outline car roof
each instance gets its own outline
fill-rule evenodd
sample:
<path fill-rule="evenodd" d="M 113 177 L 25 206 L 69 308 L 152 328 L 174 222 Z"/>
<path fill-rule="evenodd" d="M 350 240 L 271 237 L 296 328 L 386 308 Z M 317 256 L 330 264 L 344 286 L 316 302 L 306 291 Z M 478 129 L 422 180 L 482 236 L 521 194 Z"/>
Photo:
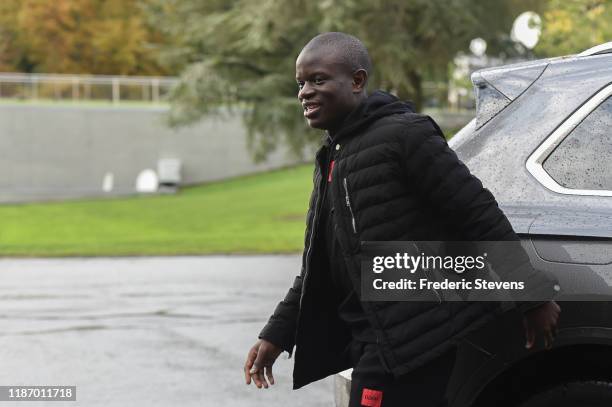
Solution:
<path fill-rule="evenodd" d="M 577 54 L 533 60 L 482 69 L 475 72 L 482 74 L 492 72 L 514 72 L 518 70 L 522 70 L 532 68 L 537 66 L 541 66 L 563 62 L 565 63 L 570 62 L 574 59 L 577 64 L 579 59 L 592 56 L 607 54 L 612 54 L 612 42 L 608 42 L 593 47 Z"/>
<path fill-rule="evenodd" d="M 499 92 L 504 102 L 488 120 L 482 120 L 479 126 L 477 118 L 456 135 L 457 139 L 450 143 L 460 158 L 494 195 L 500 204 L 525 208 L 541 207 L 538 213 L 546 212 L 543 208 L 572 210 L 592 213 L 605 212 L 609 214 L 612 207 L 612 197 L 567 195 L 557 193 L 546 188 L 527 170 L 526 163 L 537 148 L 563 123 L 582 106 L 608 87 L 612 81 L 612 43 L 607 43 L 576 55 L 530 61 L 477 71 L 473 76 L 481 86 Z M 528 224 L 534 219 L 530 216 L 522 215 Z M 483 111 L 487 113 L 486 103 Z"/>

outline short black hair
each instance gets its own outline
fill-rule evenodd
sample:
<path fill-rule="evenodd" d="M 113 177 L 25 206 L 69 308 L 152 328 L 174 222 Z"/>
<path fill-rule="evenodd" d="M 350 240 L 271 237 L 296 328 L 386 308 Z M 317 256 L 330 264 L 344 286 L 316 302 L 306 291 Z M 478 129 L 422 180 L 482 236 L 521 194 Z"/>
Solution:
<path fill-rule="evenodd" d="M 322 48 L 322 47 L 329 48 L 334 54 L 340 58 L 342 63 L 353 73 L 359 69 L 363 69 L 367 72 L 368 76 L 372 74 L 372 63 L 368 52 L 363 42 L 356 37 L 352 35 L 340 32 L 326 32 L 316 36 L 309 41 L 304 48 L 304 50 Z"/>

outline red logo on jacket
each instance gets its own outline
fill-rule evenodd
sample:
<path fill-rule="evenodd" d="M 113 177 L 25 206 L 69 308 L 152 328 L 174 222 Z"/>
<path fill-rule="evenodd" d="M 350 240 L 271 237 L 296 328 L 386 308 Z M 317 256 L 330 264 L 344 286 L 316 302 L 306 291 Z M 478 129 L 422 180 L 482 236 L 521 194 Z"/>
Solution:
<path fill-rule="evenodd" d="M 383 392 L 381 391 L 364 388 L 362 394 L 361 405 L 368 407 L 380 407 L 382 402 L 382 398 Z"/>
<path fill-rule="evenodd" d="M 332 181 L 332 173 L 334 168 L 335 160 L 332 160 L 330 163 L 328 171 L 328 183 Z"/>

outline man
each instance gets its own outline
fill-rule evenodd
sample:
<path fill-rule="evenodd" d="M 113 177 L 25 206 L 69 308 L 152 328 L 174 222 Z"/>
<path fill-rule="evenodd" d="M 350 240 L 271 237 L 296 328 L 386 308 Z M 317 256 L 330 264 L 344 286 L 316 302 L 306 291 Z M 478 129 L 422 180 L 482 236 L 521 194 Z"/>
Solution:
<path fill-rule="evenodd" d="M 453 364 L 457 339 L 495 317 L 490 303 L 361 302 L 358 295 L 360 284 L 358 255 L 361 241 L 519 240 L 491 195 L 449 149 L 438 127 L 429 117 L 415 114 L 411 105 L 381 91 L 366 95 L 366 85 L 372 69 L 367 49 L 357 38 L 343 33 L 324 33 L 313 38 L 304 48 L 296 60 L 296 78 L 299 90 L 298 98 L 304 109 L 304 115 L 310 127 L 326 130 L 326 140 L 316 156 L 314 186 L 308 213 L 302 269 L 285 298 L 278 306 L 249 352 L 244 368 L 246 383 L 265 388 L 274 383 L 272 364 L 284 349 L 291 354 L 295 345 L 294 389 L 353 366 L 350 405 L 399 406 L 409 396 L 415 406 L 445 405 L 444 392 Z M 528 348 L 533 345 L 536 332 L 543 333 L 548 347 L 553 338 L 560 309 L 554 302 L 522 304 Z"/>

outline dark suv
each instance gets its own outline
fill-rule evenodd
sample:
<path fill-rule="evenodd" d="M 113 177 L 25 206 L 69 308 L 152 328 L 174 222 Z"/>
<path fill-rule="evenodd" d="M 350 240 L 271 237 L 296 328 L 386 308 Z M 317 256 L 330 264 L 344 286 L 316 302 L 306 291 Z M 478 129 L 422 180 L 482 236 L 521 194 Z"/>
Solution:
<path fill-rule="evenodd" d="M 530 350 L 525 349 L 524 331 L 507 326 L 521 326 L 521 315 L 515 311 L 506 313 L 504 319 L 489 325 L 461 341 L 455 370 L 447 393 L 452 407 L 477 406 L 488 407 L 511 406 L 612 406 L 612 208 L 612 41 L 573 56 L 541 60 L 478 71 L 472 75 L 477 101 L 477 117 L 452 138 L 449 144 L 473 173 L 491 190 L 525 245 L 534 266 L 551 272 L 557 277 L 562 288 L 558 301 L 562 309 L 558 335 L 551 350 L 545 350 L 542 343 Z M 336 376 L 336 402 L 339 407 L 345 403 L 350 374 L 345 373 Z"/>

